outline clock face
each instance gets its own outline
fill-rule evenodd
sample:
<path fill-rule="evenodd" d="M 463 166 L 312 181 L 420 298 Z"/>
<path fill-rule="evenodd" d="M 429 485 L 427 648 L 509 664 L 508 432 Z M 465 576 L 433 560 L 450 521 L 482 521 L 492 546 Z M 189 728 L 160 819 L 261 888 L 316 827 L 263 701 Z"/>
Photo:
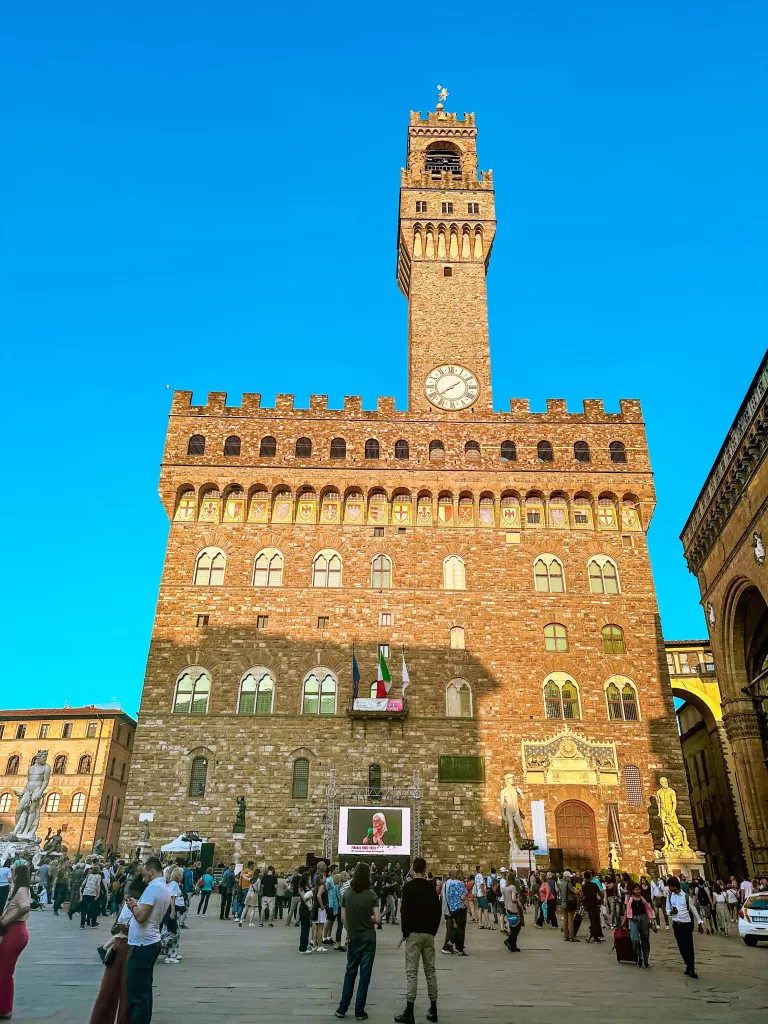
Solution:
<path fill-rule="evenodd" d="M 435 368 L 427 375 L 425 383 L 425 392 L 428 399 L 434 406 L 446 410 L 459 410 L 469 407 L 478 399 L 479 387 L 476 377 L 467 368 L 454 364 L 444 364 Z"/>

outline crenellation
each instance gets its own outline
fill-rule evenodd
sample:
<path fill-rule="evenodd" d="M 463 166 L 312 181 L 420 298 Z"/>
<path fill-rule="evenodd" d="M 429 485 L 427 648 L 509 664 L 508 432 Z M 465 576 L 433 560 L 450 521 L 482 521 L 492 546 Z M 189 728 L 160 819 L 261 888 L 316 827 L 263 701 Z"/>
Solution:
<path fill-rule="evenodd" d="M 328 395 L 310 395 L 310 411 L 313 413 L 323 412 L 328 411 Z"/>
<path fill-rule="evenodd" d="M 292 394 L 277 394 L 275 397 L 275 404 L 274 409 L 278 412 L 293 412 L 295 408 L 295 396 Z"/>
<path fill-rule="evenodd" d="M 227 392 L 209 392 L 206 407 L 211 414 L 215 414 L 224 413 L 227 408 Z"/>
<path fill-rule="evenodd" d="M 343 413 L 349 413 L 353 414 L 362 412 L 362 396 L 344 396 Z"/>
<path fill-rule="evenodd" d="M 594 422 L 606 418 L 604 407 L 604 403 L 602 399 L 583 399 L 583 405 L 584 415 L 587 420 Z"/>
<path fill-rule="evenodd" d="M 261 405 L 261 393 L 244 393 L 242 397 L 242 403 L 241 408 L 244 415 L 255 415 L 260 411 Z"/>

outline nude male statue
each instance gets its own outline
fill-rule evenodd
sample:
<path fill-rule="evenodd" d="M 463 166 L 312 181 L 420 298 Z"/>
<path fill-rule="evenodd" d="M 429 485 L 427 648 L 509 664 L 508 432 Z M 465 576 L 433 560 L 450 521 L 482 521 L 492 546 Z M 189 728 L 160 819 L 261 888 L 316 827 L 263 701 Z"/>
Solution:
<path fill-rule="evenodd" d="M 14 791 L 19 798 L 19 802 L 16 809 L 14 830 L 4 839 L 27 840 L 35 840 L 40 818 L 42 796 L 48 785 L 51 773 L 51 767 L 47 763 L 48 750 L 42 750 L 37 753 L 34 763 L 28 769 L 28 781 L 22 791 Z"/>
<path fill-rule="evenodd" d="M 522 840 L 527 840 L 528 836 L 522 818 L 520 803 L 523 797 L 521 790 L 514 783 L 514 775 L 509 773 L 504 776 L 505 785 L 500 794 L 500 805 L 502 821 L 507 823 L 510 843 L 510 860 L 512 855 L 520 852 L 515 835 L 516 826 Z"/>

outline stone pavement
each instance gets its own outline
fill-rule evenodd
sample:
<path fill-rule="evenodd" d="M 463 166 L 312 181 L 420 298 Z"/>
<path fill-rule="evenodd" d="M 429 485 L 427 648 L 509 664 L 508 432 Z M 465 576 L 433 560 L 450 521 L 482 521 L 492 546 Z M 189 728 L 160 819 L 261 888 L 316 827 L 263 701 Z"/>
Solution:
<path fill-rule="evenodd" d="M 739 937 L 696 936 L 698 982 L 685 978 L 671 931 L 652 936 L 651 970 L 617 963 L 609 941 L 601 945 L 563 943 L 560 933 L 527 925 L 521 932 L 522 953 L 513 956 L 501 946 L 500 933 L 468 926 L 468 958 L 437 955 L 440 1019 L 448 1024 L 518 1024 L 553 1024 L 561 1015 L 568 1023 L 615 1024 L 639 1021 L 764 1023 L 768 1018 L 768 947 L 747 948 Z M 339 997 L 346 958 L 339 952 L 298 956 L 298 929 L 278 921 L 274 928 L 240 928 L 233 922 L 221 922 L 213 899 L 206 919 L 192 914 L 182 936 L 182 964 L 167 966 L 159 961 L 155 971 L 155 1024 L 175 1024 L 195 1020 L 220 1024 L 269 1024 L 290 1019 L 331 1023 Z M 18 964 L 14 1021 L 86 1024 L 103 971 L 94 948 L 108 935 L 111 919 L 103 919 L 98 929 L 82 931 L 64 915 L 56 918 L 48 911 L 30 914 L 30 942 Z M 399 928 L 387 925 L 380 931 L 368 1006 L 371 1024 L 386 1024 L 404 1007 L 403 949 L 398 950 Z M 422 975 L 416 1009 L 418 1022 L 429 1008 Z"/>

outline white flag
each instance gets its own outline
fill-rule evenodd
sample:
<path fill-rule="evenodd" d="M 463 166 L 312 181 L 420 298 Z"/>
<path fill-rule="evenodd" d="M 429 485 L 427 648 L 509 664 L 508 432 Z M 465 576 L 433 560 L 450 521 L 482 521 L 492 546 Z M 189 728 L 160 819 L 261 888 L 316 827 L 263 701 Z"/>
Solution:
<path fill-rule="evenodd" d="M 410 684 L 410 680 L 406 663 L 403 649 L 402 660 L 402 691 L 404 697 L 406 689 Z"/>

